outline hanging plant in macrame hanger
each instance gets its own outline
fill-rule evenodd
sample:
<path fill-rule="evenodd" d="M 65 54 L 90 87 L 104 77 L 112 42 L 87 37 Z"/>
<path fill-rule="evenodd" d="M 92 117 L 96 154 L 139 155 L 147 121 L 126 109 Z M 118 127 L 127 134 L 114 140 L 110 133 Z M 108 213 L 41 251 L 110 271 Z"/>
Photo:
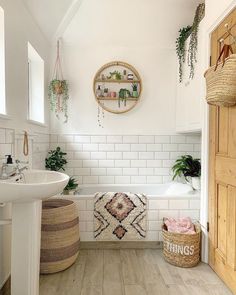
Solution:
<path fill-rule="evenodd" d="M 59 120 L 60 116 L 60 114 L 64 114 L 65 119 L 64 123 L 67 123 L 68 119 L 68 107 L 69 93 L 69 89 L 68 84 L 66 80 L 64 80 L 62 70 L 60 54 L 60 43 L 58 39 L 57 44 L 57 56 L 56 60 L 52 79 L 49 86 L 49 97 L 50 101 L 51 111 L 55 112 L 56 116 Z"/>

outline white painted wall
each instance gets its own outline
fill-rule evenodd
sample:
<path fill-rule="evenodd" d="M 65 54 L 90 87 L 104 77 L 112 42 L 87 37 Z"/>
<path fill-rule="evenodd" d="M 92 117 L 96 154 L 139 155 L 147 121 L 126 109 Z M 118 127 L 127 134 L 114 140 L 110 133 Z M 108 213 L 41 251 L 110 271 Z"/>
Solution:
<path fill-rule="evenodd" d="M 27 42 L 29 41 L 34 47 L 45 61 L 46 82 L 48 79 L 48 60 L 50 52 L 48 43 L 26 8 L 24 6 L 21 0 L 16 0 L 12 1 L 6 0 L 0 0 L 0 6 L 4 9 L 5 15 L 5 28 L 6 64 L 6 83 L 7 115 L 9 115 L 9 119 L 7 120 L 0 118 L 0 128 L 10 128 L 19 131 L 26 130 L 31 133 L 36 132 L 48 133 L 50 127 L 43 127 L 31 124 L 27 122 L 28 104 L 28 83 L 27 79 L 28 57 L 28 53 Z M 11 247 L 10 238 L 10 230 L 9 226 L 0 229 L 0 289 L 10 272 L 10 251 Z M 6 142 L 0 142 L 0 159 L 9 149 L 9 143 L 6 138 Z M 5 208 L 0 208 L 0 218 L 10 218 L 11 216 L 9 207 Z M 46 125 L 49 125 L 49 113 L 48 109 L 47 96 L 45 96 L 45 119 Z M 47 86 L 45 89 L 45 95 L 47 92 Z"/>
<path fill-rule="evenodd" d="M 175 41 L 180 27 L 191 24 L 198 1 L 149 0 L 148 3 L 142 0 L 125 0 L 115 1 L 103 0 L 99 1 L 93 0 L 85 0 L 63 35 L 63 49 L 65 77 L 70 81 L 71 97 L 69 108 L 69 121 L 67 125 L 61 123 L 52 115 L 51 128 L 52 133 L 108 134 L 168 134 L 175 131 L 175 104 L 176 64 Z M 143 92 L 141 101 L 135 109 L 123 115 L 116 115 L 105 112 L 104 129 L 99 128 L 97 121 L 97 106 L 92 89 L 94 76 L 97 70 L 104 64 L 114 60 L 120 60 L 128 62 L 137 68 L 143 80 Z"/>
<path fill-rule="evenodd" d="M 4 9 L 5 15 L 5 29 L 6 65 L 6 94 L 7 102 L 6 106 L 8 115 L 10 116 L 10 120 L 6 120 L 0 119 L 0 127 L 17 129 L 18 130 L 24 130 L 40 132 L 46 132 L 50 129 L 47 126 L 46 128 L 30 124 L 27 120 L 28 110 L 28 81 L 27 77 L 28 67 L 28 53 L 27 42 L 29 41 L 39 54 L 45 60 L 45 82 L 48 81 L 48 62 L 50 55 L 49 44 L 43 35 L 26 8 L 24 6 L 21 0 L 7 1 L 9 0 L 0 0 L 0 6 Z M 49 118 L 47 94 L 47 82 L 45 84 L 45 119 L 46 125 L 49 125 Z"/>

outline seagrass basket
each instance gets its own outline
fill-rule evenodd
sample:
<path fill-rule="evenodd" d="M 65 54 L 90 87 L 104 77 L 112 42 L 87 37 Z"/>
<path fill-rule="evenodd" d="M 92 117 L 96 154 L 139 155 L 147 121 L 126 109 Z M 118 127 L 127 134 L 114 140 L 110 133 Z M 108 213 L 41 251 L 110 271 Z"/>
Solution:
<path fill-rule="evenodd" d="M 201 227 L 199 223 L 194 224 L 196 232 L 195 234 L 185 234 L 168 232 L 165 223 L 162 228 L 163 240 L 163 254 L 166 261 L 173 265 L 180 267 L 186 268 L 195 266 L 199 263 L 200 259 L 201 232 Z"/>
<path fill-rule="evenodd" d="M 42 209 L 41 243 L 40 274 L 49 274 L 62 271 L 68 268 L 76 261 L 79 250 L 79 220 L 77 207 L 73 201 L 62 199 L 52 199 L 43 202 Z"/>
<path fill-rule="evenodd" d="M 225 59 L 225 61 L 220 63 L 215 66 L 210 67 L 205 73 L 206 83 L 206 99 L 208 104 L 213 105 L 219 106 L 228 107 L 236 105 L 236 54 L 234 54 Z"/>

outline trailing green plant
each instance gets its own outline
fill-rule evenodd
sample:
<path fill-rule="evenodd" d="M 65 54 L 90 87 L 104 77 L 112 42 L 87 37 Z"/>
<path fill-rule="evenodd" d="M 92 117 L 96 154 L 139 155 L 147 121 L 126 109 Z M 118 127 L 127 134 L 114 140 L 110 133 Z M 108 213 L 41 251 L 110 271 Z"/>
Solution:
<path fill-rule="evenodd" d="M 199 159 L 195 159 L 190 155 L 184 155 L 177 159 L 176 161 L 173 167 L 172 166 L 173 176 L 173 180 L 177 178 L 177 177 L 181 177 L 184 176 L 186 180 L 187 177 L 200 177 L 201 175 L 201 164 Z"/>
<path fill-rule="evenodd" d="M 108 79 L 121 80 L 122 78 L 122 74 L 118 71 L 112 71 L 114 72 L 110 72 L 110 77 L 109 75 Z"/>
<path fill-rule="evenodd" d="M 191 26 L 186 26 L 188 27 L 184 27 L 179 30 L 179 35 L 176 41 L 176 52 L 178 57 L 179 65 L 179 82 L 182 82 L 183 72 L 183 65 L 186 59 L 186 41 L 190 35 L 191 33 Z"/>
<path fill-rule="evenodd" d="M 51 111 L 55 112 L 57 118 L 59 118 L 59 113 L 64 113 L 65 120 L 65 124 L 68 120 L 68 108 L 69 92 L 69 88 L 68 84 L 66 80 L 62 80 L 54 79 L 50 82 L 49 87 L 49 96 Z"/>
<path fill-rule="evenodd" d="M 138 89 L 138 84 L 137 83 L 133 83 L 132 86 L 133 91 L 137 91 Z"/>
<path fill-rule="evenodd" d="M 189 43 L 188 54 L 188 64 L 190 68 L 190 73 L 189 78 L 193 80 L 195 68 L 195 64 L 197 61 L 197 57 L 198 41 L 198 37 L 199 25 L 205 15 L 205 5 L 206 4 L 202 3 L 200 4 L 199 4 L 196 10 L 194 20 L 191 29 L 190 39 Z"/>
<path fill-rule="evenodd" d="M 67 161 L 65 157 L 68 154 L 63 152 L 62 152 L 60 147 L 58 147 L 54 150 L 52 150 L 48 153 L 49 155 L 45 160 L 45 165 L 46 169 L 53 171 L 58 171 L 62 170 L 65 171 L 64 167 L 67 163 Z"/>
<path fill-rule="evenodd" d="M 125 88 L 121 88 L 123 89 L 120 89 L 119 94 L 118 105 L 120 108 L 120 102 L 122 101 L 124 102 L 124 106 L 126 106 L 127 98 L 131 96 L 131 94 L 129 90 Z"/>
<path fill-rule="evenodd" d="M 68 192 L 74 190 L 76 190 L 78 186 L 77 180 L 73 177 L 70 177 L 67 185 L 64 189 L 64 191 Z"/>

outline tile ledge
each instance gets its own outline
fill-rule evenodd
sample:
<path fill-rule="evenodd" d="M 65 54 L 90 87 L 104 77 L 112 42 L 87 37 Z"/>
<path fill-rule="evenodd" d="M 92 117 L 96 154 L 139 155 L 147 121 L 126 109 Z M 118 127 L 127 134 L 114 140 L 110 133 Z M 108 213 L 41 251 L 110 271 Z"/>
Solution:
<path fill-rule="evenodd" d="M 0 114 L 0 119 L 5 120 L 11 120 L 11 117 L 9 115 L 5 114 Z"/>
<path fill-rule="evenodd" d="M 49 127 L 44 123 L 43 123 L 36 121 L 28 119 L 27 122 L 30 124 L 36 125 L 41 127 L 45 127 L 43 128 Z"/>

